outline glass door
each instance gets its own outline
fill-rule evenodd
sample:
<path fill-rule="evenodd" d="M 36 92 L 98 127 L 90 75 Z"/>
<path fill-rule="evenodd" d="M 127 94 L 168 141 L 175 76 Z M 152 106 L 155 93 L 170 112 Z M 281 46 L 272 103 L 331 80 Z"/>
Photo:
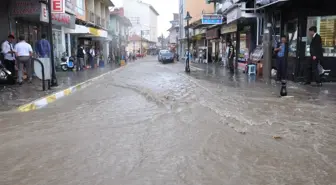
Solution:
<path fill-rule="evenodd" d="M 53 42 L 53 46 L 52 46 L 54 50 L 54 56 L 55 64 L 58 65 L 60 64 L 62 55 L 62 52 L 64 52 L 62 49 L 62 38 L 61 36 L 62 34 L 60 30 L 53 30 L 52 34 Z"/>

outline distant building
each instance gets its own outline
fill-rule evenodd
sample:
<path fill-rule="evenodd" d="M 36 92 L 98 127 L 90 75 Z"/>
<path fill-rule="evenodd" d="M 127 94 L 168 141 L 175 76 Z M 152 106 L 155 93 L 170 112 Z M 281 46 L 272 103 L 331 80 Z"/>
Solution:
<path fill-rule="evenodd" d="M 173 19 L 171 22 L 170 20 L 171 26 L 167 31 L 169 32 L 168 41 L 169 47 L 172 51 L 176 52 L 176 47 L 178 46 L 179 34 L 178 36 L 179 30 L 179 14 L 175 13 L 173 15 Z"/>
<path fill-rule="evenodd" d="M 148 40 L 153 42 L 157 42 L 158 32 L 158 21 L 157 17 L 159 16 L 159 13 L 155 10 L 153 6 L 142 1 L 138 0 L 124 0 L 123 3 L 124 11 L 126 17 L 129 18 L 133 26 L 132 27 L 130 31 L 131 35 L 135 34 L 137 35 L 141 35 L 141 31 L 143 31 L 143 37 Z"/>
<path fill-rule="evenodd" d="M 130 21 L 127 17 L 124 16 L 124 8 L 117 8 L 110 12 L 110 22 L 109 26 L 108 31 L 110 42 L 109 54 L 114 53 L 114 55 L 116 55 L 120 56 L 121 53 L 126 51 L 126 48 L 128 44 L 128 40 L 129 30 L 130 29 L 132 25 Z"/>

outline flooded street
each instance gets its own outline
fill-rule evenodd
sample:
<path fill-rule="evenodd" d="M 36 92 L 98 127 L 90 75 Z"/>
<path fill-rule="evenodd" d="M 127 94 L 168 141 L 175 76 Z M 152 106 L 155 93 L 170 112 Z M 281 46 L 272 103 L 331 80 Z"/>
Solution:
<path fill-rule="evenodd" d="M 241 82 L 238 76 L 225 76 L 218 78 L 210 78 L 207 70 L 193 67 L 190 75 L 185 74 L 183 64 L 179 63 L 163 65 L 157 62 L 155 57 L 142 62 L 135 62 L 120 70 L 115 71 L 90 86 L 43 109 L 26 113 L 9 112 L 0 114 L 0 185 L 183 185 L 336 185 L 336 104 L 333 97 L 303 93 L 299 89 L 293 90 L 294 98 L 278 98 L 273 87 L 256 82 Z"/>

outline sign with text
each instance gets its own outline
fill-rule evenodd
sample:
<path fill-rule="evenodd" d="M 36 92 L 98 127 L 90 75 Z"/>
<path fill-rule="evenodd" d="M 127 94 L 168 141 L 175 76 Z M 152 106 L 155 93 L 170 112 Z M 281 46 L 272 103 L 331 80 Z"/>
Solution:
<path fill-rule="evenodd" d="M 15 0 L 11 1 L 11 12 L 13 17 L 30 16 L 38 16 L 40 13 L 41 9 L 41 5 L 35 0 Z"/>
<path fill-rule="evenodd" d="M 223 22 L 223 16 L 219 14 L 203 14 L 202 17 L 202 24 L 213 25 L 222 24 Z"/>
<path fill-rule="evenodd" d="M 65 13 L 65 0 L 51 0 L 51 9 L 52 13 Z"/>

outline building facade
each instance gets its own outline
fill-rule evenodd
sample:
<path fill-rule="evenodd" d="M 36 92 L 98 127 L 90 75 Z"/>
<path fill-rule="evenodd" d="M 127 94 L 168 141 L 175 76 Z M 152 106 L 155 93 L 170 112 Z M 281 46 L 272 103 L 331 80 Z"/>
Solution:
<path fill-rule="evenodd" d="M 127 50 L 128 43 L 129 29 L 130 29 L 132 25 L 130 21 L 127 17 L 124 16 L 124 8 L 117 8 L 110 12 L 110 22 L 108 31 L 111 40 L 110 43 L 109 53 L 112 54 L 113 52 L 114 56 L 121 56 L 122 52 L 124 54 L 128 52 L 132 52 L 132 50 Z"/>
<path fill-rule="evenodd" d="M 132 34 L 140 35 L 143 30 L 143 34 L 144 33 L 143 37 L 153 42 L 157 42 L 158 32 L 158 20 L 157 18 L 159 15 L 152 5 L 142 2 L 144 1 L 136 0 L 124 0 L 123 2 L 123 6 L 125 9 L 125 16 L 130 19 L 131 23 L 132 23 L 132 27 L 129 34 L 134 35 Z"/>
<path fill-rule="evenodd" d="M 52 33 L 49 33 L 48 26 L 48 22 L 49 22 L 47 5 L 44 1 L 28 0 L 6 0 L 3 2 L 6 7 L 5 11 L 0 11 L 3 15 L 0 21 L 1 25 L 6 25 L 0 31 L 4 38 L 10 33 L 14 34 L 18 39 L 19 35 L 24 35 L 27 42 L 31 44 L 34 50 L 37 41 L 41 39 L 41 35 L 45 33 L 53 39 L 54 59 L 56 66 L 61 62 L 60 58 L 64 55 L 71 56 L 75 56 L 77 45 L 81 44 L 87 47 L 91 47 L 95 45 L 102 55 L 107 59 L 107 29 L 108 21 L 105 17 L 109 17 L 109 7 L 114 6 L 110 0 L 106 0 L 102 1 L 98 0 L 65 0 L 65 13 L 57 14 L 52 14 Z"/>

